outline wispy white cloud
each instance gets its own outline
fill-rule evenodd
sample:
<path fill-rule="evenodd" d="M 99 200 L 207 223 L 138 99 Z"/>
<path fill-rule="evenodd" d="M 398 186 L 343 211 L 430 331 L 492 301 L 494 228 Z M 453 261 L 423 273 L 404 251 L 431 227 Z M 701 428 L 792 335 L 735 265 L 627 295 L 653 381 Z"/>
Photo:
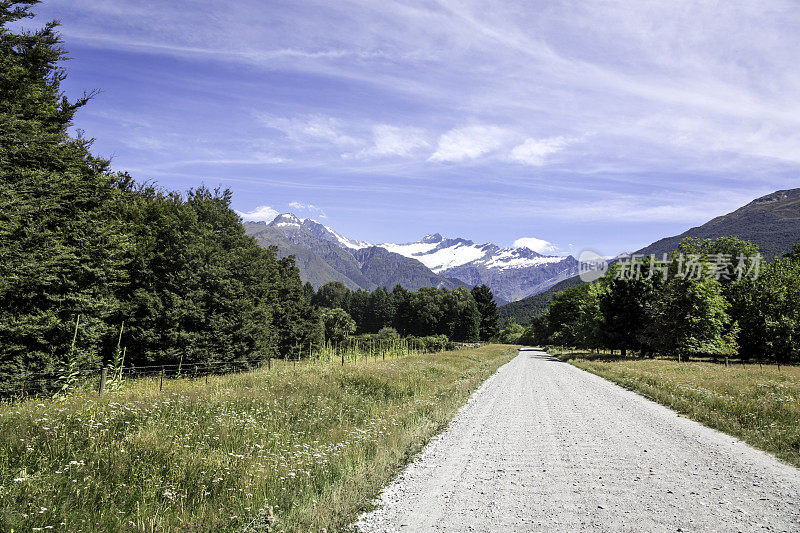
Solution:
<path fill-rule="evenodd" d="M 528 165 L 537 166 L 542 166 L 546 163 L 548 156 L 559 152 L 574 141 L 570 139 L 560 136 L 546 139 L 538 139 L 528 138 L 521 144 L 512 149 L 510 155 L 511 160 Z"/>
<path fill-rule="evenodd" d="M 401 127 L 385 124 L 373 126 L 372 133 L 372 145 L 359 152 L 356 156 L 369 158 L 374 157 L 393 156 L 410 157 L 431 146 L 423 129 L 411 127 Z"/>
<path fill-rule="evenodd" d="M 510 131 L 504 128 L 492 125 L 475 125 L 450 130 L 440 136 L 436 150 L 428 160 L 438 162 L 459 162 L 467 160 L 472 160 L 500 149 L 512 135 Z"/>
<path fill-rule="evenodd" d="M 264 205 L 258 206 L 252 210 L 247 212 L 237 211 L 236 212 L 243 220 L 247 221 L 260 222 L 258 221 L 270 222 L 279 215 L 278 211 L 269 206 Z"/>
<path fill-rule="evenodd" d="M 558 233 L 570 220 L 620 225 L 631 216 L 656 222 L 703 222 L 705 216 L 748 200 L 756 189 L 794 187 L 800 167 L 799 35 L 800 12 L 794 2 L 731 0 L 722 6 L 693 0 L 622 2 L 531 2 L 519 0 L 491 4 L 473 1 L 391 2 L 348 0 L 343 3 L 186 0 L 162 3 L 157 10 L 134 0 L 50 0 L 36 7 L 47 18 L 61 18 L 67 43 L 87 58 L 71 79 L 74 86 L 103 87 L 107 94 L 87 108 L 89 135 L 98 137 L 101 151 L 115 155 L 116 166 L 157 170 L 147 177 L 176 176 L 171 185 L 184 188 L 210 176 L 241 185 L 236 194 L 250 194 L 257 184 L 283 191 L 282 206 L 295 197 L 327 207 L 329 214 L 369 202 L 371 209 L 392 211 L 399 193 L 416 199 L 405 204 L 412 211 L 424 197 L 450 210 L 445 217 L 481 229 L 466 200 L 492 198 L 494 210 L 517 204 L 552 222 L 553 232 L 535 230 L 559 243 L 578 240 Z M 458 209 L 440 202 L 452 192 L 454 176 L 466 193 Z M 410 237 L 427 230 L 409 223 Z M 508 224 L 503 238 L 510 242 L 514 224 Z"/>
<path fill-rule="evenodd" d="M 583 198 L 561 204 L 546 201 L 528 202 L 518 209 L 536 213 L 539 217 L 555 220 L 596 224 L 624 222 L 629 224 L 632 232 L 637 224 L 648 224 L 662 222 L 679 222 L 689 224 L 699 224 L 749 203 L 758 193 L 728 191 L 714 195 L 699 195 L 688 193 L 663 193 L 659 195 L 636 195 L 611 192 L 607 192 L 595 198 Z"/>
<path fill-rule="evenodd" d="M 318 114 L 287 118 L 283 117 L 277 117 L 267 114 L 261 114 L 257 116 L 265 126 L 282 132 L 295 143 L 304 144 L 321 142 L 343 148 L 357 147 L 364 142 L 344 132 L 342 120 L 332 117 Z"/>

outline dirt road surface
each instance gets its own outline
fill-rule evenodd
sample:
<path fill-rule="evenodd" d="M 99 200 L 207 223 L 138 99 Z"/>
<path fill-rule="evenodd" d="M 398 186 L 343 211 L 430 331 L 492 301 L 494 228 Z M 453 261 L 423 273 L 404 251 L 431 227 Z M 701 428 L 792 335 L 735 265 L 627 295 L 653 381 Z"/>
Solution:
<path fill-rule="evenodd" d="M 524 349 L 477 390 L 444 433 L 432 440 L 410 466 L 382 493 L 377 510 L 362 516 L 356 526 L 363 531 L 739 531 L 800 531 L 800 471 L 733 438 L 703 426 L 621 387 L 557 360 L 536 349 Z"/>

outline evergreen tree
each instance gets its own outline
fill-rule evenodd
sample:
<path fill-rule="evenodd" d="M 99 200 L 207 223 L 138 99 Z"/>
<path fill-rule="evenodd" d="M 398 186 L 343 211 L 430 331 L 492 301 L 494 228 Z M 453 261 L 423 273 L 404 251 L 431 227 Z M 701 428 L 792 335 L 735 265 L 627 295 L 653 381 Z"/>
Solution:
<path fill-rule="evenodd" d="M 604 288 L 599 295 L 599 309 L 602 316 L 602 326 L 601 331 L 604 346 L 614 349 L 620 349 L 622 356 L 626 356 L 628 350 L 635 350 L 641 347 L 642 333 L 647 325 L 648 314 L 645 309 L 654 299 L 657 288 L 663 281 L 656 272 L 651 277 L 646 262 L 641 259 L 630 263 L 632 271 L 641 268 L 641 276 L 626 277 L 619 272 L 624 267 L 616 263 L 600 282 L 604 284 Z"/>
<path fill-rule="evenodd" d="M 128 243 L 119 230 L 120 222 L 114 210 L 118 197 L 117 177 L 106 173 L 108 162 L 93 157 L 89 152 L 90 140 L 69 137 L 67 131 L 77 110 L 89 101 L 91 94 L 71 103 L 63 94 L 60 86 L 66 75 L 60 64 L 67 57 L 53 21 L 36 32 L 13 32 L 8 26 L 31 15 L 30 8 L 36 1 L 0 1 L 0 186 L 0 343 L 3 356 L 0 360 L 0 373 L 14 375 L 24 371 L 48 370 L 63 363 L 77 320 L 81 316 L 74 358 L 83 365 L 97 365 L 105 338 L 114 327 L 108 322 L 120 306 L 115 293 L 125 281 L 125 268 Z"/>
<path fill-rule="evenodd" d="M 310 302 L 312 301 L 316 293 L 316 292 L 311 282 L 306 282 L 304 285 L 304 290 L 306 299 Z"/>
<path fill-rule="evenodd" d="M 489 287 L 485 285 L 475 286 L 471 291 L 481 316 L 480 327 L 480 340 L 486 341 L 496 336 L 498 332 L 498 319 L 497 306 L 494 300 L 493 294 Z"/>
<path fill-rule="evenodd" d="M 384 327 L 392 325 L 394 321 L 395 311 L 393 302 L 391 297 L 384 287 L 379 287 L 370 294 L 369 298 L 366 325 L 365 331 L 369 333 L 376 333 Z"/>
<path fill-rule="evenodd" d="M 578 332 L 581 315 L 582 300 L 588 290 L 589 284 L 585 284 L 574 287 L 568 288 L 554 296 L 548 307 L 547 318 L 551 331 L 550 336 L 553 343 L 564 346 L 576 346 L 580 344 Z"/>
<path fill-rule="evenodd" d="M 67 135 L 75 112 L 89 101 L 91 93 L 71 103 L 60 91 L 65 74 L 59 63 L 66 57 L 54 22 L 35 32 L 13 32 L 9 26 L 31 15 L 29 9 L 36 1 L 0 1 L 0 247 L 0 375 L 18 378 L 23 371 L 51 370 L 63 366 L 65 353 L 83 367 L 97 366 L 110 356 L 123 320 L 127 326 L 122 341 L 133 363 L 231 361 L 288 353 L 321 337 L 319 319 L 310 304 L 308 287 L 303 286 L 292 257 L 277 261 L 274 250 L 265 250 L 245 234 L 239 218 L 230 208 L 231 192 L 200 188 L 183 195 L 136 184 L 129 175 L 108 173 L 108 162 L 90 154 L 91 140 Z M 75 350 L 68 350 L 79 317 Z"/>

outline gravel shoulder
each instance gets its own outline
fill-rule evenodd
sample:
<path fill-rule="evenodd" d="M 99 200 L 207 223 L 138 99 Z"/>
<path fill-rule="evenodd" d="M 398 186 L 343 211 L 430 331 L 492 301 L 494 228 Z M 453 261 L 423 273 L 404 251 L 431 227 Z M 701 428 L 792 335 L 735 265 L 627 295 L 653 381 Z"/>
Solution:
<path fill-rule="evenodd" d="M 800 471 L 734 438 L 691 421 L 662 406 L 535 349 L 522 349 L 517 357 L 499 369 L 473 395 L 445 432 L 431 441 L 418 457 L 383 491 L 376 510 L 362 516 L 355 526 L 364 531 L 800 531 Z"/>

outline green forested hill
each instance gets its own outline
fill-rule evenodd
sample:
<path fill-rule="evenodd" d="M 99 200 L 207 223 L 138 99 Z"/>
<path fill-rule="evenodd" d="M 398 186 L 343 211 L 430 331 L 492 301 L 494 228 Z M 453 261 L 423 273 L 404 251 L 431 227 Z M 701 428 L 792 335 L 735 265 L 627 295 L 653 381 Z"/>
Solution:
<path fill-rule="evenodd" d="M 530 322 L 531 317 L 536 316 L 544 312 L 554 295 L 570 287 L 576 286 L 583 283 L 578 276 L 574 276 L 558 283 L 546 291 L 518 301 L 509 303 L 498 308 L 498 313 L 500 324 L 504 326 L 512 319 L 518 323 L 527 326 Z"/>
<path fill-rule="evenodd" d="M 700 226 L 692 228 L 681 234 L 659 240 L 634 253 L 646 255 L 654 254 L 659 257 L 677 248 L 681 241 L 686 238 L 713 239 L 726 236 L 734 236 L 757 244 L 766 260 L 771 260 L 792 250 L 793 246 L 800 241 L 800 188 L 787 190 L 783 190 L 758 198 L 731 213 L 717 217 Z M 567 288 L 581 284 L 580 278 L 576 276 L 561 282 L 544 292 L 503 306 L 498 309 L 501 323 L 505 324 L 512 318 L 521 324 L 527 324 L 531 317 L 543 313 L 553 296 Z"/>
<path fill-rule="evenodd" d="M 717 217 L 698 227 L 694 227 L 679 235 L 662 239 L 636 252 L 644 255 L 655 254 L 659 256 L 675 249 L 684 238 L 691 237 L 702 239 L 714 239 L 725 236 L 735 236 L 752 242 L 758 245 L 761 252 L 766 259 L 770 260 L 787 252 L 800 240 L 800 188 L 783 190 L 758 198 L 731 213 Z"/>

